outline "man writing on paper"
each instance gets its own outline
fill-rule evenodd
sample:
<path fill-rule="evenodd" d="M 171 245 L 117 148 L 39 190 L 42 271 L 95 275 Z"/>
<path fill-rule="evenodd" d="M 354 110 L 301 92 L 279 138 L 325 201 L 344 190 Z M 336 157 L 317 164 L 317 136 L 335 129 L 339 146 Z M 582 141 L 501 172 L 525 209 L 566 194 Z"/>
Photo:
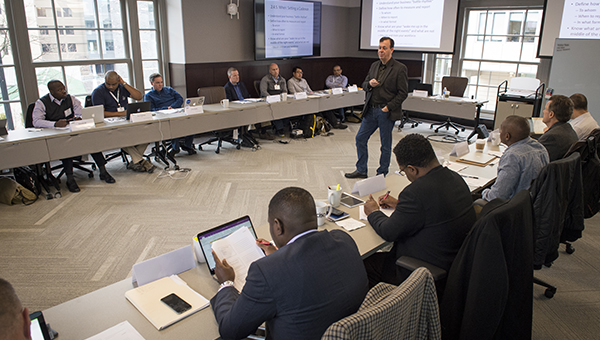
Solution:
<path fill-rule="evenodd" d="M 387 175 L 391 159 L 392 141 L 392 133 L 396 120 L 402 119 L 402 103 L 407 97 L 408 82 L 407 77 L 407 69 L 405 65 L 393 59 L 392 54 L 394 50 L 394 40 L 388 37 L 380 38 L 378 53 L 380 61 L 373 62 L 362 86 L 366 93 L 365 104 L 363 110 L 363 120 L 355 139 L 358 159 L 355 172 L 345 174 L 345 178 L 367 178 L 368 152 L 368 139 L 379 127 L 381 144 L 381 152 L 377 174 Z"/>
<path fill-rule="evenodd" d="M 577 134 L 568 122 L 573 112 L 573 102 L 568 97 L 561 95 L 553 95 L 547 103 L 543 111 L 543 115 L 542 122 L 546 124 L 547 129 L 538 141 L 547 149 L 550 162 L 563 158 L 573 143 L 578 141 Z"/>
<path fill-rule="evenodd" d="M 288 80 L 287 85 L 290 93 L 294 94 L 297 92 L 302 92 L 311 93 L 313 92 L 307 82 L 303 77 L 303 70 L 297 66 L 293 68 L 293 76 Z M 348 125 L 340 124 L 332 111 L 326 111 L 318 113 L 331 124 L 334 129 L 346 129 Z"/>
<path fill-rule="evenodd" d="M 513 197 L 519 191 L 529 189 L 532 181 L 536 178 L 543 167 L 549 163 L 549 155 L 543 145 L 529 137 L 530 132 L 530 128 L 529 124 L 525 118 L 514 115 L 510 115 L 501 123 L 500 130 L 500 138 L 501 142 L 508 146 L 499 161 L 497 176 L 495 183 L 490 189 L 483 190 L 482 195 L 482 199 L 486 201 L 490 201 L 496 198 L 509 199 Z"/>
<path fill-rule="evenodd" d="M 11 284 L 5 280 L 0 278 L 0 340 L 27 340 L 31 339 L 30 321 L 28 308 L 22 306 L 20 301 Z"/>
<path fill-rule="evenodd" d="M 402 271 L 394 262 L 402 256 L 408 256 L 428 262 L 446 270 L 450 267 L 467 234 L 473 225 L 476 218 L 469 189 L 465 181 L 455 172 L 440 165 L 429 141 L 420 134 L 409 134 L 398 142 L 393 151 L 400 169 L 411 183 L 399 195 L 397 200 L 390 196 L 379 197 L 379 204 L 385 208 L 394 208 L 393 213 L 388 217 L 380 211 L 378 204 L 371 195 L 363 207 L 369 222 L 378 235 L 388 242 L 394 242 L 393 248 L 388 252 L 378 252 L 364 260 L 371 288 L 381 281 L 397 285 L 406 279 L 410 274 Z"/>
<path fill-rule="evenodd" d="M 577 135 L 579 140 L 587 138 L 590 133 L 595 129 L 600 128 L 598 124 L 592 116 L 588 111 L 588 105 L 587 98 L 582 94 L 578 93 L 570 96 L 574 106 L 573 109 L 572 119 L 570 122 Z"/>
<path fill-rule="evenodd" d="M 92 101 L 93 105 L 104 105 L 105 117 L 125 117 L 128 103 L 128 96 L 138 101 L 143 99 L 142 93 L 125 82 L 117 72 L 113 71 L 108 71 L 105 75 L 105 83 L 98 86 L 92 93 Z M 138 172 L 146 172 L 151 173 L 157 168 L 142 157 L 147 147 L 148 143 L 121 148 L 131 156 L 132 161 L 128 166 L 129 169 Z"/>
<path fill-rule="evenodd" d="M 367 277 L 356 245 L 350 236 L 342 231 L 317 231 L 317 220 L 314 198 L 305 190 L 294 186 L 280 190 L 270 201 L 268 216 L 270 233 L 278 249 L 260 239 L 256 242 L 268 255 L 251 264 L 246 279 L 246 283 L 241 293 L 232 286 L 235 274 L 225 259 L 221 261 L 214 253 L 216 264 L 215 273 L 221 285 L 219 292 L 210 300 L 218 324 L 221 337 L 227 339 L 241 339 L 251 334 L 265 321 L 267 328 L 267 339 L 319 339 L 331 324 L 357 311 L 368 290 Z"/>
<path fill-rule="evenodd" d="M 279 68 L 276 63 L 272 63 L 269 67 L 269 74 L 265 75 L 261 80 L 260 85 L 260 97 L 266 97 L 272 95 L 277 95 L 288 92 L 286 81 L 279 73 Z M 287 119 L 280 119 L 272 121 L 275 127 L 277 135 L 284 137 L 285 133 L 284 128 L 287 122 Z"/>
<path fill-rule="evenodd" d="M 149 78 L 152 88 L 149 92 L 144 95 L 144 101 L 150 101 L 152 111 L 164 110 L 168 109 L 181 108 L 183 103 L 183 99 L 181 95 L 171 87 L 165 86 L 162 76 L 158 73 L 152 73 Z M 183 137 L 184 141 L 184 144 L 180 146 L 180 138 L 175 138 L 171 140 L 172 152 L 174 154 L 178 154 L 181 148 L 189 154 L 187 155 L 192 155 L 196 154 L 193 143 L 194 135 Z"/>
<path fill-rule="evenodd" d="M 32 114 L 33 127 L 51 128 L 54 127 L 66 127 L 69 120 L 80 120 L 82 115 L 81 111 L 82 107 L 81 102 L 75 97 L 68 94 L 64 84 L 58 80 L 52 80 L 48 82 L 47 86 L 50 93 L 42 97 L 36 101 Z M 79 192 L 80 190 L 73 176 L 73 158 L 61 159 L 67 179 L 66 185 L 70 192 Z M 106 161 L 102 153 L 98 152 L 91 155 L 97 165 L 100 172 L 100 179 L 108 183 L 115 183 L 114 179 L 107 171 L 105 167 Z"/>

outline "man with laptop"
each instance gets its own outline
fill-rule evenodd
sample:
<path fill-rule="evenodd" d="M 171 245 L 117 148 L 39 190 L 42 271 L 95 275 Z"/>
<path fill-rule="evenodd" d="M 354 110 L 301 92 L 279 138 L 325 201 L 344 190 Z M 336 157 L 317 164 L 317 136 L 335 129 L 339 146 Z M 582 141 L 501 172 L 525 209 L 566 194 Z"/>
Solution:
<path fill-rule="evenodd" d="M 128 98 L 130 97 L 136 100 L 142 100 L 143 96 L 141 92 L 125 82 L 117 72 L 113 71 L 108 71 L 105 75 L 105 83 L 98 86 L 92 93 L 92 105 L 104 105 L 105 117 L 123 117 L 127 116 Z M 138 172 L 145 172 L 152 173 L 157 167 L 142 157 L 148 145 L 148 143 L 121 148 L 131 156 L 132 161 L 128 166 L 129 169 Z"/>
<path fill-rule="evenodd" d="M 288 187 L 278 192 L 270 201 L 268 215 L 269 229 L 275 245 L 265 245 L 266 241 L 259 239 L 257 243 L 267 255 L 251 264 L 241 293 L 232 285 L 236 274 L 226 259 L 215 258 L 215 273 L 221 286 L 218 292 L 210 301 L 218 324 L 221 337 L 227 339 L 241 339 L 253 333 L 265 321 L 267 329 L 267 339 L 319 339 L 331 324 L 357 311 L 368 290 L 367 278 L 357 246 L 349 235 L 342 231 L 317 231 L 317 219 L 314 199 L 305 189 L 294 187 Z"/>
<path fill-rule="evenodd" d="M 152 88 L 149 92 L 144 95 L 144 100 L 151 102 L 151 110 L 154 111 L 170 109 L 181 108 L 183 103 L 183 99 L 181 95 L 171 87 L 165 86 L 161 74 L 157 73 L 152 73 L 149 78 Z M 190 155 L 196 154 L 193 143 L 194 135 L 183 137 L 184 141 L 184 144 L 180 146 L 180 138 L 175 138 L 171 140 L 172 152 L 175 154 L 179 153 L 181 148 Z"/>
<path fill-rule="evenodd" d="M 43 128 L 55 128 L 66 127 L 69 121 L 76 120 L 80 120 L 82 116 L 82 106 L 80 101 L 75 97 L 68 94 L 64 84 L 58 80 L 50 80 L 47 85 L 49 93 L 37 100 L 32 113 L 33 126 Z M 79 192 L 80 190 L 73 176 L 73 158 L 61 159 L 63 164 L 65 173 L 67 177 L 67 187 L 70 192 Z M 105 167 L 106 161 L 102 153 L 98 152 L 91 155 L 97 165 L 100 172 L 100 179 L 108 183 L 115 183 L 114 179 L 107 171 Z"/>

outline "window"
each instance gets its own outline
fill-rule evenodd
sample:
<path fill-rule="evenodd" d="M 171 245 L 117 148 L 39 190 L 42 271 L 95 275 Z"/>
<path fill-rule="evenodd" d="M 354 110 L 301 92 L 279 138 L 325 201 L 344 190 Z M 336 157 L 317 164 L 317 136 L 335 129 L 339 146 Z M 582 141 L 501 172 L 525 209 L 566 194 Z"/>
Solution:
<path fill-rule="evenodd" d="M 68 51 L 71 52 L 77 52 L 77 45 L 73 43 L 69 43 L 68 46 Z"/>
<path fill-rule="evenodd" d="M 51 44 L 44 43 L 46 44 L 42 44 L 42 51 L 45 52 L 51 52 Z"/>
<path fill-rule="evenodd" d="M 74 16 L 72 14 L 72 10 L 69 8 L 63 8 L 63 16 L 66 17 L 70 17 Z M 58 16 L 60 16 L 59 14 Z"/>
<path fill-rule="evenodd" d="M 145 1 L 137 0 L 138 18 L 140 29 L 140 37 L 142 57 L 144 85 L 144 90 L 150 90 L 151 85 L 148 81 L 150 74 L 160 71 L 159 67 L 158 50 L 159 43 L 157 29 L 155 23 L 155 16 L 156 16 L 154 4 L 152 1 Z"/>
<path fill-rule="evenodd" d="M 515 77 L 536 77 L 539 61 L 536 57 L 539 38 L 542 10 L 535 8 L 523 8 L 525 9 L 497 10 L 468 10 L 466 21 L 466 31 L 463 37 L 463 48 L 460 63 L 460 75 L 469 78 L 469 83 L 465 95 L 469 97 L 473 96 L 480 100 L 489 100 L 482 109 L 489 112 L 495 110 L 497 87 L 503 81 Z M 436 76 L 439 71 L 436 63 Z"/>
<path fill-rule="evenodd" d="M 46 35 L 50 34 L 48 32 L 48 30 L 40 30 L 40 35 Z M 49 26 L 40 26 L 42 28 L 47 27 Z"/>
<path fill-rule="evenodd" d="M 38 8 L 36 9 L 37 11 L 37 16 L 40 17 L 46 17 L 46 9 L 44 8 Z"/>
<path fill-rule="evenodd" d="M 13 47 L 9 32 L 9 26 L 7 20 L 7 13 L 4 6 L 4 1 L 0 1 L 0 119 L 6 119 L 8 129 L 19 129 L 24 128 L 23 110 L 21 103 L 21 96 L 19 86 L 17 79 L 17 69 L 14 63 Z"/>
<path fill-rule="evenodd" d="M 58 17 L 62 17 L 62 12 L 59 8 L 56 12 L 56 16 Z"/>
<path fill-rule="evenodd" d="M 450 76 L 451 74 L 452 59 L 452 55 L 448 54 L 435 54 L 435 71 L 433 87 L 433 94 L 441 94 L 443 89 L 441 87 L 441 81 L 444 76 Z"/>
<path fill-rule="evenodd" d="M 74 35 L 75 33 L 75 31 L 71 29 L 66 29 L 65 31 L 66 35 Z M 73 26 L 65 26 L 65 28 L 73 28 Z"/>
<path fill-rule="evenodd" d="M 108 41 L 104 42 L 106 43 L 106 49 L 104 50 L 109 51 L 114 51 L 114 42 L 112 41 Z"/>

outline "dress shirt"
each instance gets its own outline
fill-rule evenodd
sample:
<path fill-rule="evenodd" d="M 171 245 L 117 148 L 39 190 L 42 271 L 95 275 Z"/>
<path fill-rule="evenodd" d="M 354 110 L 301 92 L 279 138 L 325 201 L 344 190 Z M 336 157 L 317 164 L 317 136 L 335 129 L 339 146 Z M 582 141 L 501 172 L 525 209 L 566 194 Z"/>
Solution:
<path fill-rule="evenodd" d="M 327 77 L 326 82 L 326 86 L 329 88 L 339 88 L 339 87 L 343 88 L 347 87 L 348 81 L 347 77 L 343 75 L 338 76 L 332 75 L 331 75 Z"/>
<path fill-rule="evenodd" d="M 593 117 L 589 112 L 587 112 L 571 120 L 570 123 L 575 131 L 577 135 L 579 140 L 586 138 L 593 130 L 600 127 Z"/>
<path fill-rule="evenodd" d="M 46 109 L 44 104 L 39 98 L 35 103 L 32 115 L 33 123 L 35 127 L 50 128 L 54 127 L 55 121 L 45 120 L 46 113 Z M 81 103 L 76 97 L 69 95 L 71 97 L 73 105 L 73 112 L 76 117 L 81 117 L 81 110 L 82 108 Z M 60 105 L 64 99 L 59 101 L 50 94 L 49 96 L 54 103 Z"/>
<path fill-rule="evenodd" d="M 299 238 L 303 236 L 313 232 L 317 232 L 319 230 L 315 229 L 310 229 L 312 230 L 309 230 L 297 235 L 290 240 L 286 245 L 288 245 L 292 243 Z"/>
<path fill-rule="evenodd" d="M 102 84 L 92 91 L 92 105 L 104 105 L 104 110 L 108 112 L 118 112 L 118 106 L 116 99 L 111 95 L 109 90 L 105 86 L 105 84 Z M 118 100 L 121 107 L 127 110 L 128 100 L 130 96 L 130 92 L 121 84 L 119 84 L 117 89 L 112 93 L 116 96 L 114 97 L 119 96 Z"/>
<path fill-rule="evenodd" d="M 491 189 L 485 189 L 482 193 L 482 198 L 488 202 L 496 198 L 509 199 L 513 197 L 519 191 L 529 189 L 531 183 L 539 174 L 542 168 L 549 163 L 549 155 L 546 149 L 543 145 L 529 137 L 528 137 L 509 146 L 501 157 L 498 168 L 497 179 Z"/>
<path fill-rule="evenodd" d="M 272 94 L 270 92 L 283 93 L 287 93 L 287 87 L 286 82 L 284 78 L 280 76 L 276 79 L 269 74 L 267 74 L 261 79 L 260 86 L 260 97 L 266 97 Z M 276 84 L 280 86 L 280 90 L 275 90 L 275 86 Z"/>
<path fill-rule="evenodd" d="M 288 91 L 293 94 L 297 92 L 312 92 L 312 91 L 306 80 L 307 79 L 302 78 L 299 80 L 293 77 L 289 79 L 287 83 L 288 87 Z"/>
<path fill-rule="evenodd" d="M 154 89 L 150 91 L 144 95 L 144 101 L 151 101 L 151 110 L 154 111 L 166 109 L 170 108 L 181 108 L 183 103 L 183 99 L 181 95 L 171 87 L 164 86 L 160 92 Z"/>

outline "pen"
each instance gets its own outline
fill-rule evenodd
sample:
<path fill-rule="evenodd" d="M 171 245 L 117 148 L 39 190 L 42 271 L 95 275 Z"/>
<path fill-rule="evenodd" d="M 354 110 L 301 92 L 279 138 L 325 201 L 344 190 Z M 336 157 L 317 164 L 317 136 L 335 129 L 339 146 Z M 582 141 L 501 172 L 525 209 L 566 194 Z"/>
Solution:
<path fill-rule="evenodd" d="M 387 199 L 390 193 L 390 191 L 387 191 L 387 192 L 383 199 L 381 200 L 383 200 Z"/>
<path fill-rule="evenodd" d="M 263 241 L 259 242 L 264 245 L 271 245 L 271 243 L 269 242 Z"/>
<path fill-rule="evenodd" d="M 465 178 L 479 179 L 479 178 L 475 176 L 465 175 L 460 175 Z"/>

